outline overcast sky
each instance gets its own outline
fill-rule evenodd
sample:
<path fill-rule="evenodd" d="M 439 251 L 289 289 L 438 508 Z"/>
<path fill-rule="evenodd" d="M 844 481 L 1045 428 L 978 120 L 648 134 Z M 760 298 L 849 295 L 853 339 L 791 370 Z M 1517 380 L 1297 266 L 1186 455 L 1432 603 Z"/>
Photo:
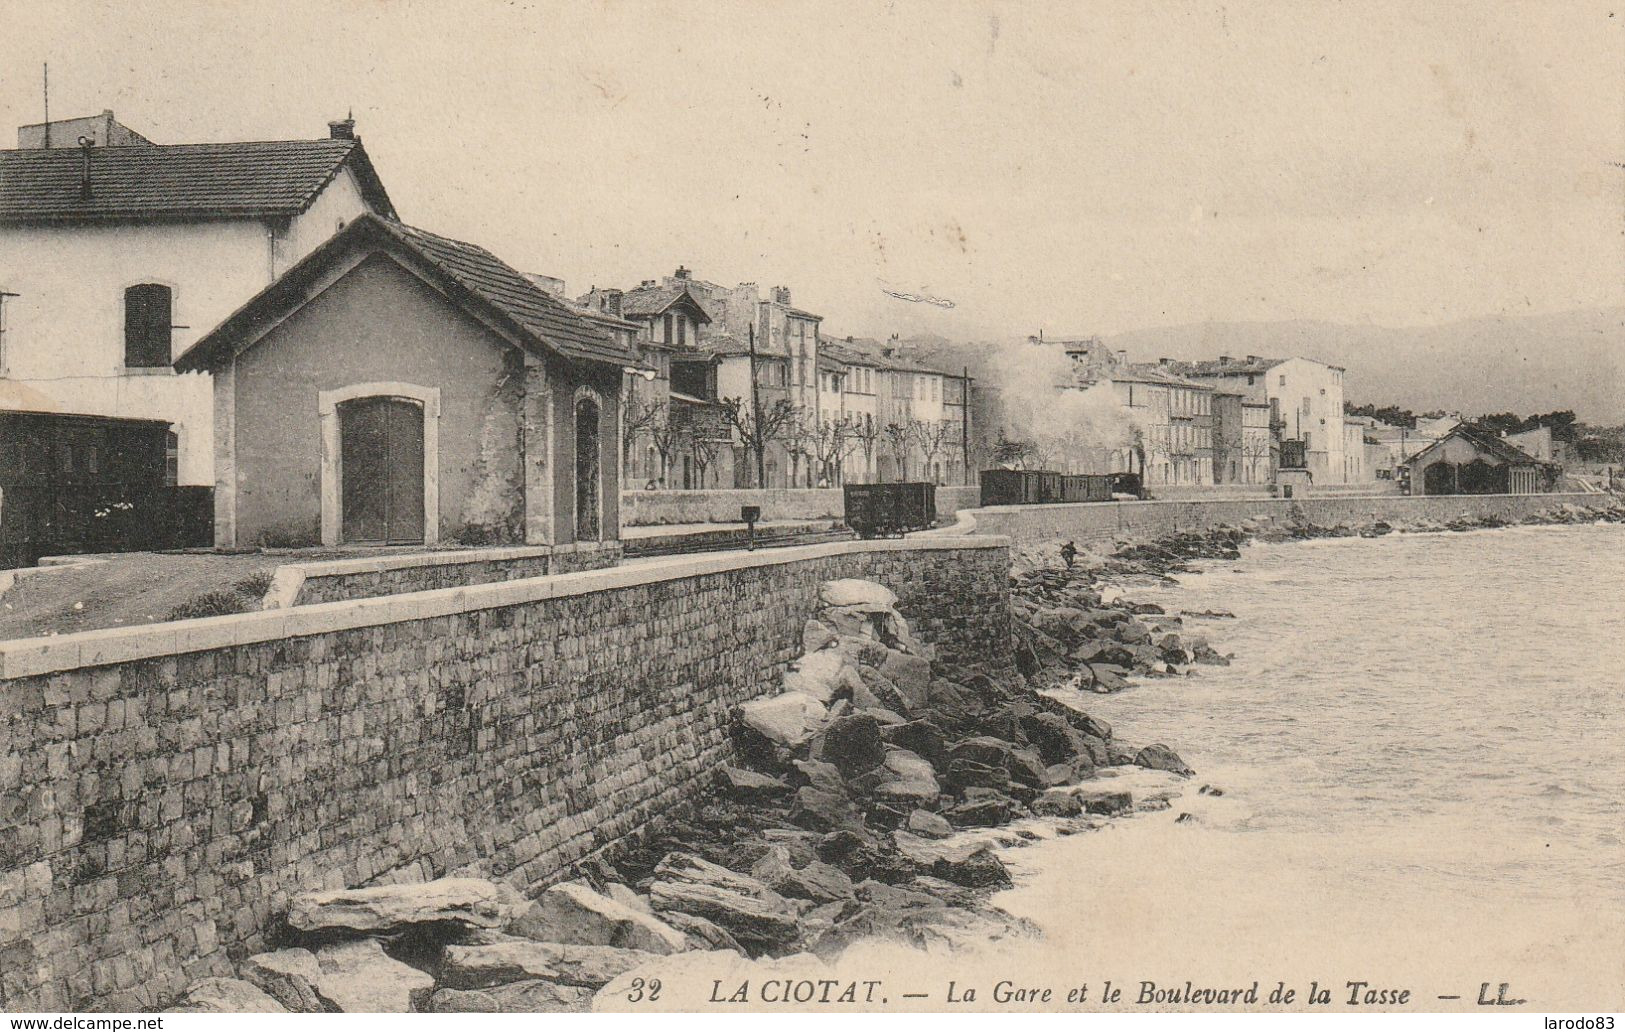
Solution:
<path fill-rule="evenodd" d="M 680 262 L 712 281 L 786 284 L 837 333 L 933 332 L 960 337 L 1111 332 L 1195 321 L 1312 318 L 1412 326 L 1480 315 L 1625 305 L 1625 81 L 1621 61 L 1625 5 L 1573 3 L 1063 3 L 303 3 L 102 5 L 0 1 L 0 123 L 40 121 L 40 65 L 49 60 L 54 118 L 112 110 L 158 143 L 314 137 L 353 106 L 360 133 L 405 221 L 485 245 L 516 266 L 565 278 L 572 292 L 668 274 Z M 881 288 L 953 300 L 953 309 L 892 299 Z"/>

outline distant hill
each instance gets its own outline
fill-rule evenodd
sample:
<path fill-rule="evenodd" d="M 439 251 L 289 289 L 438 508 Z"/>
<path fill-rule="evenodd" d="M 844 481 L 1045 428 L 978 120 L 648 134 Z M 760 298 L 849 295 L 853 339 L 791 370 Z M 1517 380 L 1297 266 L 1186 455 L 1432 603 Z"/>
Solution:
<path fill-rule="evenodd" d="M 1625 423 L 1625 307 L 1516 317 L 1487 317 L 1433 327 L 1393 328 L 1306 321 L 1266 323 L 1209 323 L 1127 332 L 1106 338 L 1112 348 L 1126 350 L 1131 360 L 1186 359 L 1224 355 L 1304 356 L 1346 368 L 1346 397 L 1353 402 L 1393 403 L 1417 411 L 1444 409 L 1471 415 L 1505 411 L 1526 414 L 1573 408 L 1580 420 L 1596 424 Z"/>

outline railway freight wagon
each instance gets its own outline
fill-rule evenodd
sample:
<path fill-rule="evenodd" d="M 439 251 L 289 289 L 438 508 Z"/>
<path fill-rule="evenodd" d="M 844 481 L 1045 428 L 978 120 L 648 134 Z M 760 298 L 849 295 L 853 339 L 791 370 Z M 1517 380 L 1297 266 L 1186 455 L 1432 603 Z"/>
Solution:
<path fill-rule="evenodd" d="M 981 471 L 981 502 L 982 506 L 1037 504 L 1061 501 L 1061 474 L 1050 471 L 994 469 Z"/>
<path fill-rule="evenodd" d="M 1113 500 L 1112 475 L 1096 474 L 1084 474 L 1082 475 L 1065 475 L 1061 477 L 1060 488 L 1061 502 L 1092 502 Z"/>
<path fill-rule="evenodd" d="M 844 522 L 861 537 L 899 536 L 910 531 L 927 529 L 934 525 L 936 519 L 935 486 L 928 482 L 905 482 L 901 483 L 847 484 L 844 488 Z"/>
<path fill-rule="evenodd" d="M 981 471 L 981 506 L 1029 505 L 1033 504 L 1107 502 L 1123 496 L 1143 499 L 1145 495 L 1141 476 L 1130 473 L 1100 474 L 1064 474 L 1048 471 L 994 469 Z"/>

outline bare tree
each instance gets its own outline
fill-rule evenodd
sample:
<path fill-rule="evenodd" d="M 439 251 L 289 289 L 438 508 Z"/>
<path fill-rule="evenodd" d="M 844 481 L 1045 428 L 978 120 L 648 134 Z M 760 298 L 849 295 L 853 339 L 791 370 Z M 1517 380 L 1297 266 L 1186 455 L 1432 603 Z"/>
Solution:
<path fill-rule="evenodd" d="M 832 486 L 841 481 L 842 460 L 853 444 L 853 422 L 849 417 L 844 417 L 820 423 L 811 442 L 812 456 L 817 465 L 817 471 L 824 482 Z"/>
<path fill-rule="evenodd" d="M 923 479 L 941 479 L 935 476 L 934 467 L 937 456 L 942 453 L 950 441 L 951 425 L 943 421 L 913 420 L 907 426 L 913 442 L 919 448 L 923 463 Z"/>
<path fill-rule="evenodd" d="M 622 391 L 622 458 L 623 480 L 630 476 L 631 461 L 639 436 L 646 436 L 652 426 L 665 421 L 666 405 L 660 401 L 640 398 L 635 388 L 629 386 Z"/>
<path fill-rule="evenodd" d="M 671 467 L 673 456 L 677 450 L 683 434 L 674 424 L 667 413 L 665 417 L 650 427 L 649 434 L 652 443 L 660 457 L 661 464 L 660 477 L 663 483 L 667 473 Z"/>
<path fill-rule="evenodd" d="M 790 461 L 789 486 L 799 486 L 801 462 L 804 457 L 808 460 L 808 481 L 812 479 L 812 465 L 814 453 L 814 446 L 819 430 L 804 408 L 796 407 L 793 417 L 784 427 L 781 438 Z"/>
<path fill-rule="evenodd" d="M 715 437 L 701 432 L 694 432 L 688 441 L 701 488 L 706 487 L 706 474 L 716 458 L 730 443 L 728 439 Z"/>
<path fill-rule="evenodd" d="M 897 478 L 901 481 L 907 479 L 908 461 L 911 452 L 912 434 L 909 423 L 888 423 L 884 428 L 884 437 L 897 465 Z"/>
<path fill-rule="evenodd" d="M 862 451 L 865 461 L 865 475 L 873 477 L 875 449 L 881 434 L 881 428 L 870 418 L 853 419 L 851 436 L 854 444 Z"/>
<path fill-rule="evenodd" d="M 756 472 L 754 479 L 757 487 L 763 486 L 763 469 L 767 445 L 781 439 L 785 429 L 795 418 L 796 410 L 787 399 L 776 399 L 770 405 L 753 407 L 738 398 L 727 398 L 722 401 L 727 421 L 753 459 Z"/>

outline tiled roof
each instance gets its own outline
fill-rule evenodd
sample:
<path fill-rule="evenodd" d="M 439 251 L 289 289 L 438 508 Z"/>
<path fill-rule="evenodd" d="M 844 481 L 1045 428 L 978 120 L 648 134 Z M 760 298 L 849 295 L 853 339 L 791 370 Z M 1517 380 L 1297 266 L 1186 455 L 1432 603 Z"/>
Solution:
<path fill-rule="evenodd" d="M 376 220 L 406 241 L 463 285 L 539 337 L 545 345 L 570 357 L 626 363 L 632 356 L 581 315 L 532 283 L 528 278 L 481 247 L 394 222 Z"/>
<path fill-rule="evenodd" d="M 261 218 L 296 215 L 304 211 L 321 191 L 346 165 L 352 169 L 367 201 L 379 213 L 393 218 L 395 211 L 359 140 L 316 140 L 92 148 L 90 152 L 90 197 L 82 197 L 83 155 L 75 148 L 0 151 L 0 222 L 98 221 L 138 219 Z"/>
<path fill-rule="evenodd" d="M 1165 368 L 1149 364 L 1132 364 L 1125 366 L 1116 366 L 1105 372 L 1104 376 L 1112 380 L 1122 382 L 1138 382 L 1205 390 L 1211 390 L 1211 386 L 1196 382 L 1175 374 Z"/>
<path fill-rule="evenodd" d="M 1250 361 L 1246 359 L 1214 360 L 1169 363 L 1168 368 L 1184 376 L 1206 376 L 1210 377 L 1233 376 L 1263 373 L 1286 360 L 1273 358 L 1255 357 Z"/>
<path fill-rule="evenodd" d="M 360 216 L 203 337 L 175 362 L 184 371 L 210 368 L 216 359 L 235 352 L 239 343 L 258 338 L 307 299 L 306 292 L 335 261 L 355 249 L 380 250 L 397 247 L 409 253 L 456 303 L 481 309 L 514 334 L 528 350 L 550 352 L 585 361 L 630 364 L 636 358 L 613 337 L 545 291 L 485 249 L 372 215 Z"/>
<path fill-rule="evenodd" d="M 640 287 L 622 293 L 621 310 L 624 317 L 631 318 L 659 315 L 686 299 L 705 322 L 711 321 L 711 316 L 695 297 L 686 290 L 657 287 Z"/>

